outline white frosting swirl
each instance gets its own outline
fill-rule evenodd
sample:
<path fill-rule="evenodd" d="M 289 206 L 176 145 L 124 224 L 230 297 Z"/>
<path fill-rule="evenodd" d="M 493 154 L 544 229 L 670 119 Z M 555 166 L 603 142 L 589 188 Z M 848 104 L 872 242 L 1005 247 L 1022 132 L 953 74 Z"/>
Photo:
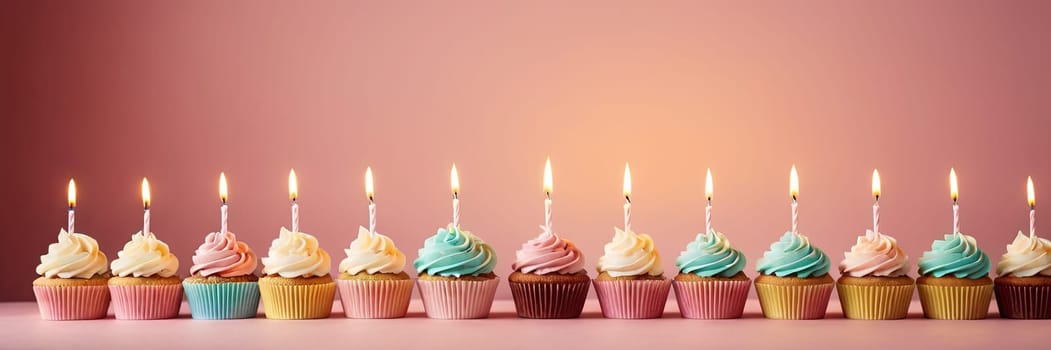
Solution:
<path fill-rule="evenodd" d="M 1037 237 L 1030 237 L 1019 231 L 1013 242 L 1007 246 L 1007 251 L 1002 257 L 997 267 L 997 273 L 1002 276 L 1009 275 L 1016 277 L 1029 277 L 1037 275 L 1046 276 L 1051 276 L 1051 241 Z"/>
<path fill-rule="evenodd" d="M 76 278 L 87 279 L 97 275 L 105 274 L 108 268 L 107 257 L 100 251 L 96 240 L 86 235 L 78 233 L 68 233 L 65 229 L 61 229 L 58 235 L 58 242 L 49 245 L 47 254 L 40 257 L 41 263 L 37 266 L 36 271 L 39 275 L 50 278 Z"/>
<path fill-rule="evenodd" d="M 382 273 L 402 273 L 406 262 L 406 257 L 394 244 L 390 238 L 379 233 L 371 234 L 367 228 L 359 226 L 358 237 L 350 245 L 349 249 L 344 250 L 347 256 L 339 265 L 339 271 L 352 275 L 365 271 L 369 274 Z"/>
<path fill-rule="evenodd" d="M 604 246 L 604 255 L 599 258 L 597 266 L 599 272 L 605 272 L 613 277 L 650 275 L 659 276 L 663 274 L 663 270 L 659 253 L 655 248 L 652 238 L 645 234 L 637 234 L 631 231 L 624 231 L 615 227 L 615 234 L 612 240 Z"/>
<path fill-rule="evenodd" d="M 310 234 L 299 232 L 292 232 L 282 227 L 278 238 L 272 241 L 267 257 L 261 258 L 264 265 L 263 273 L 269 275 L 279 275 L 285 278 L 323 276 L 329 274 L 331 261 L 329 254 L 319 247 L 317 239 Z"/>
<path fill-rule="evenodd" d="M 179 261 L 170 251 L 167 244 L 157 239 L 152 232 L 144 235 L 141 231 L 132 235 L 131 239 L 118 254 L 118 258 L 112 261 L 111 268 L 113 274 L 122 277 L 150 277 L 154 276 L 165 277 L 170 277 L 176 274 L 179 266 Z"/>

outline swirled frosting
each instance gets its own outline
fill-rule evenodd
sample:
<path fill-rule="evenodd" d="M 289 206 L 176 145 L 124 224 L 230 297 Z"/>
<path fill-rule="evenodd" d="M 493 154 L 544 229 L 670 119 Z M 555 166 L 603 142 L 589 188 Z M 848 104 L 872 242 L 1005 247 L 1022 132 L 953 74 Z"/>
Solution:
<path fill-rule="evenodd" d="M 659 276 L 663 274 L 663 269 L 659 253 L 656 248 L 651 237 L 646 234 L 637 234 L 632 231 L 624 231 L 614 226 L 615 232 L 613 240 L 604 246 L 604 255 L 599 258 L 597 266 L 599 272 L 606 272 L 610 277 L 640 276 L 644 275 Z"/>
<path fill-rule="evenodd" d="M 544 231 L 539 236 L 524 243 L 516 253 L 516 260 L 512 265 L 512 269 L 523 273 L 546 274 L 556 273 L 561 274 L 574 274 L 583 270 L 585 261 L 581 251 L 575 245 L 572 241 L 562 238 L 545 227 L 541 226 Z"/>
<path fill-rule="evenodd" d="M 425 240 L 424 246 L 418 252 L 419 256 L 414 262 L 415 269 L 420 273 L 425 273 L 431 275 L 460 277 L 466 275 L 476 276 L 491 273 L 496 265 L 496 257 L 492 248 L 479 238 L 468 231 L 459 229 L 450 225 L 445 228 L 439 228 L 436 234 Z"/>
<path fill-rule="evenodd" d="M 40 256 L 41 263 L 36 268 L 37 274 L 50 278 L 78 278 L 85 279 L 106 273 L 108 267 L 106 255 L 100 251 L 96 240 L 86 235 L 78 233 L 68 233 L 65 229 L 61 229 L 58 235 L 58 242 L 49 245 L 47 254 Z"/>
<path fill-rule="evenodd" d="M 263 273 L 267 275 L 278 275 L 284 278 L 292 278 L 322 276 L 328 275 L 331 268 L 331 260 L 329 254 L 319 247 L 319 243 L 315 237 L 309 234 L 301 232 L 291 232 L 282 226 L 278 238 L 272 241 L 267 257 L 261 258 L 264 266 Z"/>
<path fill-rule="evenodd" d="M 179 266 L 179 261 L 170 251 L 168 245 L 156 238 L 152 232 L 144 234 L 140 231 L 133 235 L 131 239 L 118 254 L 118 258 L 112 261 L 111 268 L 113 274 L 122 277 L 150 277 L 157 276 L 166 278 L 175 275 Z"/>
<path fill-rule="evenodd" d="M 207 235 L 204 242 L 197 249 L 192 259 L 194 263 L 190 270 L 190 274 L 199 274 L 203 276 L 237 277 L 252 274 L 258 265 L 257 256 L 248 246 L 245 242 L 237 241 L 236 236 L 231 232 L 222 233 L 214 232 Z"/>
<path fill-rule="evenodd" d="M 710 234 L 701 233 L 697 235 L 694 241 L 688 243 L 685 249 L 676 260 L 676 265 L 682 273 L 691 273 L 703 277 L 731 277 L 742 271 L 746 264 L 746 257 L 738 250 L 734 249 L 724 235 L 713 230 Z"/>
<path fill-rule="evenodd" d="M 1026 236 L 1020 230 L 1013 242 L 1007 246 L 1007 251 L 1002 257 L 997 267 L 997 274 L 1002 276 L 1007 275 L 1018 277 L 1029 277 L 1037 275 L 1046 276 L 1051 276 L 1051 241 L 1042 238 Z"/>
<path fill-rule="evenodd" d="M 941 277 L 949 275 L 959 278 L 979 279 L 987 276 L 990 269 L 990 261 L 986 253 L 980 250 L 977 245 L 974 237 L 959 233 L 945 234 L 944 240 L 937 240 L 932 243 L 931 250 L 924 253 L 918 261 L 920 275 L 931 275 L 935 277 Z"/>
<path fill-rule="evenodd" d="M 390 273 L 397 274 L 403 271 L 406 261 L 405 255 L 397 248 L 389 237 L 378 233 L 370 233 L 368 229 L 360 226 L 357 238 L 351 242 L 349 249 L 345 249 L 346 257 L 339 265 L 339 271 L 352 275 L 365 271 L 369 274 L 384 273 Z"/>
<path fill-rule="evenodd" d="M 870 276 L 889 277 L 897 277 L 906 275 L 909 268 L 909 260 L 903 249 L 899 246 L 894 238 L 880 233 L 873 233 L 868 229 L 866 234 L 858 237 L 857 242 L 845 255 L 845 259 L 840 264 L 841 273 L 856 277 Z"/>
<path fill-rule="evenodd" d="M 808 238 L 800 234 L 788 231 L 777 242 L 773 243 L 758 262 L 757 271 L 763 274 L 781 277 L 797 277 L 802 278 L 819 277 L 828 273 L 831 265 L 828 256 L 820 249 L 811 245 Z"/>

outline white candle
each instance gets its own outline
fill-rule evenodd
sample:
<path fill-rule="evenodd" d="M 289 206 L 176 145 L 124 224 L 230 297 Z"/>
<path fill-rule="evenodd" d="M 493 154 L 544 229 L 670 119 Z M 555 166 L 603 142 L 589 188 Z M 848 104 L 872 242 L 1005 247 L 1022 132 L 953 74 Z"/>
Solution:
<path fill-rule="evenodd" d="M 1030 228 L 1029 226 L 1030 239 L 1035 238 L 1035 224 L 1036 218 L 1035 209 L 1036 205 L 1034 184 L 1031 177 L 1028 177 L 1027 182 L 1027 200 L 1029 207 L 1029 216 L 1030 222 L 1029 221 Z"/>
<path fill-rule="evenodd" d="M 294 170 L 295 169 L 291 169 L 289 175 L 289 194 L 291 202 L 291 206 L 292 226 L 291 230 L 294 232 L 299 232 L 299 207 L 297 202 L 298 194 L 298 187 L 296 174 Z"/>
<path fill-rule="evenodd" d="M 457 170 L 455 164 L 453 164 L 451 172 L 451 185 L 453 197 L 452 201 L 453 211 L 452 226 L 457 229 L 459 229 L 460 207 L 460 201 L 458 197 L 460 189 Z"/>
<path fill-rule="evenodd" d="M 792 216 L 791 219 L 791 232 L 797 233 L 798 219 L 798 204 L 797 200 L 799 191 L 799 185 L 798 174 L 795 166 L 793 165 L 790 172 L 790 195 L 792 200 L 791 205 Z"/>
<path fill-rule="evenodd" d="M 553 188 L 550 158 L 548 158 L 545 164 L 545 167 L 543 179 L 543 188 L 545 195 L 545 218 L 544 229 L 546 234 L 553 234 L 552 225 L 551 193 Z"/>
<path fill-rule="evenodd" d="M 75 216 L 76 196 L 76 186 L 74 180 L 70 179 L 67 190 L 68 209 L 67 228 L 67 233 L 74 233 Z"/>
<path fill-rule="evenodd" d="M 227 204 L 228 190 L 227 181 L 224 173 L 221 172 L 220 176 L 219 185 L 219 191 L 221 202 L 221 226 L 220 233 L 225 234 L 228 230 L 228 208 Z"/>
<path fill-rule="evenodd" d="M 628 163 L 625 164 L 623 187 L 623 191 L 625 200 L 624 209 L 624 232 L 631 232 L 631 202 L 630 198 L 631 190 L 631 178 L 630 169 Z"/>
<path fill-rule="evenodd" d="M 871 236 L 868 238 L 872 238 L 879 234 L 880 212 L 879 202 L 881 194 L 881 182 L 880 177 L 878 171 L 874 169 L 872 177 L 872 192 L 875 199 L 873 206 L 873 228 Z"/>
<path fill-rule="evenodd" d="M 709 167 L 706 172 L 705 189 L 705 193 L 707 201 L 705 213 L 705 233 L 708 234 L 712 233 L 712 214 L 711 216 L 712 208 L 713 188 L 713 184 L 712 175 Z"/>
<path fill-rule="evenodd" d="M 151 197 L 149 184 L 147 179 L 143 178 L 141 189 L 143 203 L 144 207 L 143 224 L 143 229 L 142 233 L 144 236 L 151 234 L 150 227 L 150 209 Z"/>
<path fill-rule="evenodd" d="M 369 229 L 370 235 L 375 235 L 376 217 L 376 206 L 374 200 L 374 184 L 373 175 L 371 167 L 367 167 L 365 184 L 366 188 L 366 194 L 369 201 Z"/>
<path fill-rule="evenodd" d="M 959 215 L 958 194 L 958 182 L 956 173 L 953 167 L 950 171 L 950 188 L 951 196 L 953 203 L 953 233 L 960 233 L 960 219 Z"/>

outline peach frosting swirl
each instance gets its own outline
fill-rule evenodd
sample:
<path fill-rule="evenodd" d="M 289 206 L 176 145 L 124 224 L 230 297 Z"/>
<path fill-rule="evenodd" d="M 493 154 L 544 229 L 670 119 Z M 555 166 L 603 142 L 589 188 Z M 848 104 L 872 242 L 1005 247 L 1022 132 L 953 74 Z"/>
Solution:
<path fill-rule="evenodd" d="M 248 275 L 253 273 L 258 265 L 257 256 L 245 243 L 237 240 L 235 235 L 231 232 L 222 233 L 214 232 L 207 235 L 204 242 L 198 248 L 192 258 L 194 264 L 190 270 L 190 274 L 199 274 L 204 277 L 215 275 L 221 277 L 235 277 Z"/>
<path fill-rule="evenodd" d="M 880 233 L 873 233 L 868 229 L 866 234 L 858 237 L 857 242 L 850 251 L 845 253 L 845 258 L 840 265 L 841 273 L 855 277 L 874 276 L 881 277 L 895 277 L 904 276 L 909 268 L 909 260 L 903 249 L 899 246 L 894 238 Z"/>

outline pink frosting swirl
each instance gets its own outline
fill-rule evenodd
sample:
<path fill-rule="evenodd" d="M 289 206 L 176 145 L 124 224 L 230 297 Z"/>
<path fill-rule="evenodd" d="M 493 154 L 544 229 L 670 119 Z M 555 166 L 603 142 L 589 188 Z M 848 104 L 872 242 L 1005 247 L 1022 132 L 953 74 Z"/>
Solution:
<path fill-rule="evenodd" d="M 192 259 L 194 263 L 189 273 L 205 276 L 217 275 L 221 277 L 235 277 L 253 274 L 259 262 L 255 254 L 244 242 L 237 241 L 236 236 L 230 232 L 224 233 L 214 232 L 207 235 L 204 243 L 200 245 Z"/>
<path fill-rule="evenodd" d="M 523 273 L 546 274 L 554 273 L 563 274 L 574 274 L 584 270 L 584 259 L 582 254 L 572 241 L 564 239 L 553 233 L 546 231 L 539 236 L 523 244 L 520 250 L 516 251 L 516 260 L 512 265 L 512 269 Z"/>
<path fill-rule="evenodd" d="M 856 277 L 872 276 L 889 277 L 896 277 L 905 275 L 909 268 L 908 258 L 903 249 L 899 246 L 894 238 L 880 233 L 871 234 L 870 230 L 866 234 L 859 237 L 856 244 L 852 247 L 850 251 L 845 253 L 845 258 L 840 265 L 841 273 Z"/>

